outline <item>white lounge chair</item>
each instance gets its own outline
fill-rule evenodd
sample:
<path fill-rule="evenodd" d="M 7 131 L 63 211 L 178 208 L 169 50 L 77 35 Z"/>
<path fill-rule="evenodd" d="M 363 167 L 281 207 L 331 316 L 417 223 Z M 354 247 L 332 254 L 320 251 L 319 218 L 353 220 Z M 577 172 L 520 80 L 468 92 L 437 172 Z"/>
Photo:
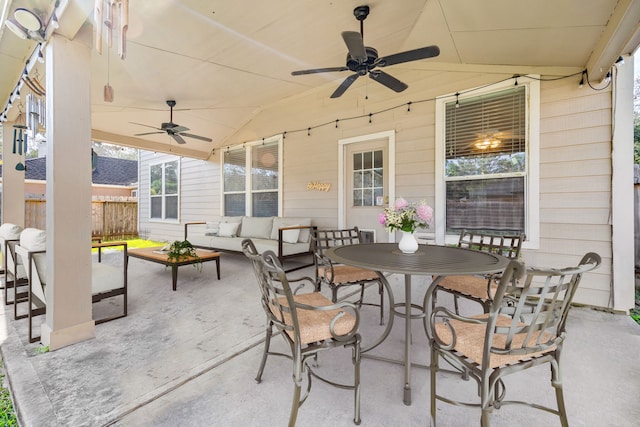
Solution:
<path fill-rule="evenodd" d="M 25 270 L 29 285 L 28 300 L 29 336 L 29 342 L 37 342 L 40 337 L 33 337 L 32 318 L 46 312 L 46 254 L 45 249 L 46 235 L 43 230 L 28 228 L 22 232 L 19 244 L 15 246 L 16 253 L 21 257 L 25 266 Z M 100 262 L 92 262 L 92 302 L 96 303 L 105 299 L 119 296 L 123 296 L 123 313 L 95 319 L 96 324 L 127 316 L 127 242 L 109 242 L 93 244 L 92 246 L 101 248 L 123 246 L 123 264 L 122 269 Z"/>

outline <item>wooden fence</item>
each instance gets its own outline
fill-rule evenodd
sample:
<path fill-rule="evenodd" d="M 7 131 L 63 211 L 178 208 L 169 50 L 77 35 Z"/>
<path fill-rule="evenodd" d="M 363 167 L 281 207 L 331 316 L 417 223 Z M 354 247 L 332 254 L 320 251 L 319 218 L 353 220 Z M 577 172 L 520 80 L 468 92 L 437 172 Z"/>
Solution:
<path fill-rule="evenodd" d="M 133 237 L 138 237 L 137 221 L 138 211 L 137 201 L 133 198 L 118 198 L 118 200 L 92 200 L 92 236 L 100 236 L 104 239 L 121 239 Z M 46 225 L 46 201 L 37 199 L 27 199 L 25 202 L 25 226 L 34 228 L 45 229 Z"/>

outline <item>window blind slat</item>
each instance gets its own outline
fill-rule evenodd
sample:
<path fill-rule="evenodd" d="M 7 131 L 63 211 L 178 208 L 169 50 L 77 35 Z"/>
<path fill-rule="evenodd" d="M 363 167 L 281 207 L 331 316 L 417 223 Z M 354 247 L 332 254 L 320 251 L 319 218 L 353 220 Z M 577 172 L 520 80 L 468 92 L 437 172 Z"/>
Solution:
<path fill-rule="evenodd" d="M 525 153 L 526 147 L 526 142 L 524 137 L 526 124 L 524 103 L 525 97 L 525 87 L 520 87 L 498 92 L 494 94 L 480 96 L 466 100 L 459 100 L 457 107 L 455 102 L 451 102 L 446 105 L 446 159 L 455 159 L 469 157 L 477 157 L 498 156 L 505 154 Z"/>

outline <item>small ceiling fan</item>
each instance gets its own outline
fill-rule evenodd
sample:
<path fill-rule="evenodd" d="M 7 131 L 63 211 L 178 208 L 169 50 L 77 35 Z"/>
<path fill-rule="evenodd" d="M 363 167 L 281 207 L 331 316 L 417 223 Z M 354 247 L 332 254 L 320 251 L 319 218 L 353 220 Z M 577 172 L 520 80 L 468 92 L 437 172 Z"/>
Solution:
<path fill-rule="evenodd" d="M 201 136 L 192 134 L 186 132 L 190 130 L 189 128 L 173 123 L 173 108 L 176 104 L 176 100 L 167 100 L 166 102 L 170 109 L 170 121 L 161 123 L 160 128 L 144 124 L 131 122 L 130 123 L 155 129 L 155 132 L 150 132 L 135 134 L 135 136 L 141 136 L 146 135 L 166 133 L 174 139 L 178 144 L 184 144 L 187 142 L 182 138 L 185 137 L 192 138 L 208 142 L 212 142 L 211 138 Z"/>
<path fill-rule="evenodd" d="M 438 47 L 434 45 L 389 55 L 385 57 L 379 57 L 376 49 L 364 45 L 363 38 L 363 23 L 370 11 L 369 6 L 364 5 L 354 8 L 354 15 L 360 23 L 360 33 L 351 31 L 342 32 L 342 37 L 348 49 L 346 66 L 340 67 L 319 68 L 292 72 L 292 76 L 318 73 L 344 71 L 356 72 L 345 79 L 330 97 L 338 98 L 349 88 L 358 77 L 368 75 L 372 79 L 396 92 L 401 92 L 406 89 L 407 85 L 394 77 L 375 68 L 435 57 L 439 55 L 440 51 Z"/>

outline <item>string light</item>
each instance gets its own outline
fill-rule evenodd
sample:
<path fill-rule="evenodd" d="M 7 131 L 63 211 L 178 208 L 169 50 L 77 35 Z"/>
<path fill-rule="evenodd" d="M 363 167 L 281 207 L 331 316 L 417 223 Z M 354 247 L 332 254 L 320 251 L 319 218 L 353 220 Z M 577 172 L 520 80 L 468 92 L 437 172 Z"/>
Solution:
<path fill-rule="evenodd" d="M 338 128 L 338 125 L 339 119 L 336 119 L 335 124 L 335 128 Z"/>
<path fill-rule="evenodd" d="M 583 71 L 581 75 L 581 78 L 579 82 L 579 88 L 583 88 L 584 84 L 584 80 L 586 72 L 587 71 Z"/>
<path fill-rule="evenodd" d="M 408 102 L 407 104 L 408 108 L 407 107 L 407 112 L 410 112 L 411 110 L 411 106 L 412 102 Z"/>
<path fill-rule="evenodd" d="M 456 97 L 455 108 L 459 108 L 460 104 L 459 103 L 459 94 L 457 91 L 455 95 Z"/>
<path fill-rule="evenodd" d="M 372 117 L 373 113 L 369 113 L 369 122 L 371 125 L 372 121 Z"/>

